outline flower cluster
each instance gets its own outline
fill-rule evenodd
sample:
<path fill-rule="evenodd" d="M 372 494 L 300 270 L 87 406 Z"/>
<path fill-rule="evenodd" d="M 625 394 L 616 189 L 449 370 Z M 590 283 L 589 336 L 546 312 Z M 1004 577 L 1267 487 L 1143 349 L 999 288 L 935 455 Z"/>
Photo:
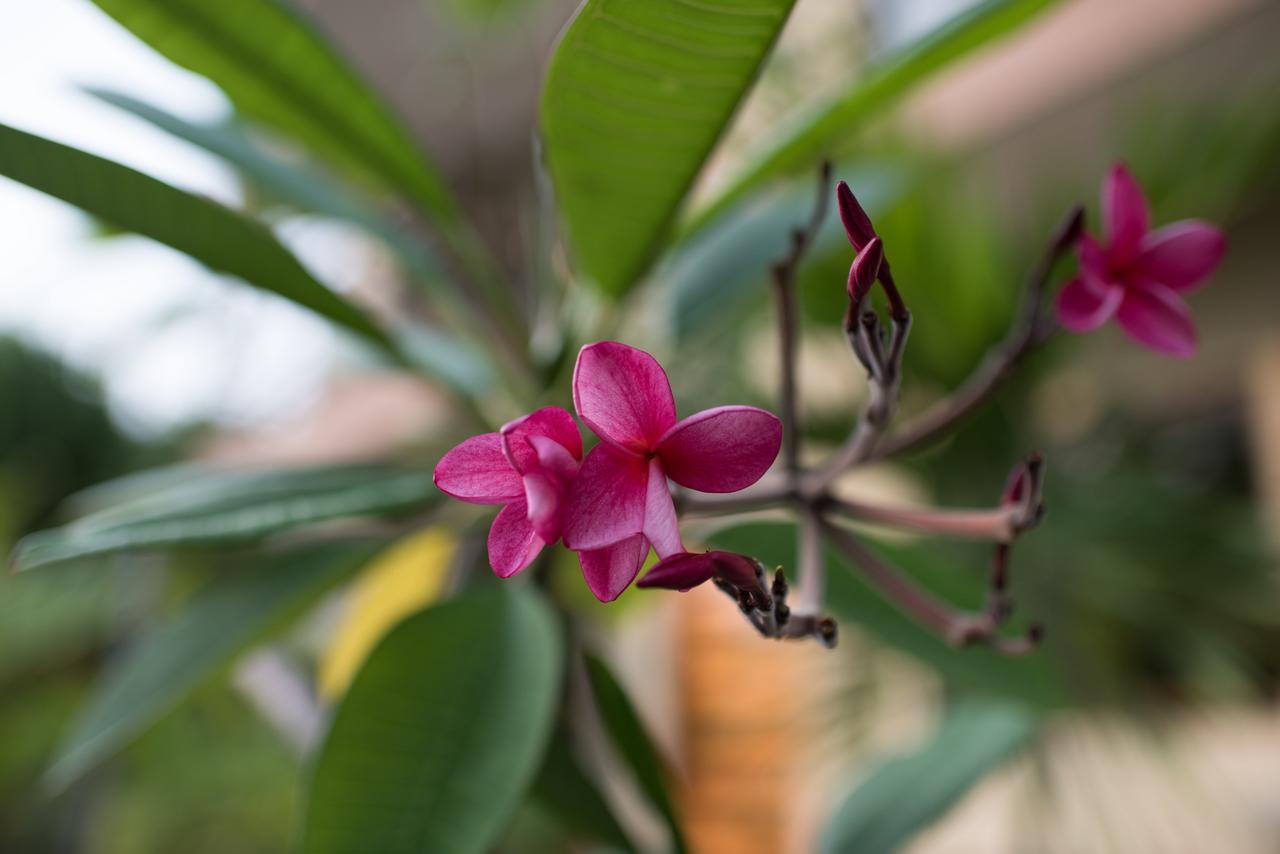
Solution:
<path fill-rule="evenodd" d="M 759 481 L 779 453 L 782 429 L 777 416 L 751 406 L 726 406 L 705 410 L 678 420 L 668 377 L 653 355 L 618 342 L 600 342 L 582 348 L 573 375 L 573 403 L 580 419 L 601 441 L 584 457 L 582 439 L 572 414 L 558 407 L 543 408 L 504 426 L 499 432 L 471 437 L 448 452 L 435 467 L 435 483 L 443 492 L 466 502 L 504 505 L 491 527 L 487 547 L 494 572 L 505 579 L 529 566 L 545 546 L 561 541 L 578 555 L 587 585 L 601 602 L 616 599 L 636 577 L 651 547 L 663 558 L 685 554 L 668 480 L 698 492 L 729 494 Z"/>

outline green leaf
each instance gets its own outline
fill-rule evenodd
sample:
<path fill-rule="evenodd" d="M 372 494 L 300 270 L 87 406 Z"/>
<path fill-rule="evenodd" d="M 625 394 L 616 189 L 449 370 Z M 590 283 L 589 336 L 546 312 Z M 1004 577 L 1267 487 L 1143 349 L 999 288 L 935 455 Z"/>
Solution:
<path fill-rule="evenodd" d="M 847 136 L 938 71 L 994 41 L 1010 34 L 1058 0 L 988 0 L 953 18 L 915 42 L 870 67 L 848 91 L 804 108 L 801 112 L 779 123 L 779 129 L 750 155 L 739 176 L 696 213 L 684 232 L 691 233 L 699 230 L 760 183 L 783 173 L 813 166 L 839 144 L 847 144 Z"/>
<path fill-rule="evenodd" d="M 860 854 L 891 854 L 943 815 L 988 773 L 997 768 L 1029 742 L 1036 729 L 1036 718 L 1019 706 L 991 701 L 965 700 L 952 707 L 929 742 L 915 750 L 890 759 L 871 772 L 840 804 L 825 831 L 822 850 L 828 854 L 856 851 Z"/>
<path fill-rule="evenodd" d="M 354 515 L 390 513 L 428 506 L 440 496 L 428 472 L 397 469 L 381 466 L 343 466 L 269 471 L 203 470 L 183 465 L 178 478 L 168 481 L 155 474 L 158 487 L 134 498 L 83 517 L 63 527 L 32 534 L 20 541 L 14 552 L 13 565 L 19 571 L 74 560 L 139 549 L 243 543 L 302 526 Z"/>
<path fill-rule="evenodd" d="M 631 853 L 635 850 L 604 796 L 582 768 L 574 754 L 571 737 L 561 728 L 553 737 L 531 791 L 532 798 L 569 829 L 617 850 Z"/>
<path fill-rule="evenodd" d="M 380 643 L 356 678 L 337 713 L 315 769 L 301 846 L 304 854 L 334 854 L 350 852 L 479 854 L 492 847 L 532 781 L 551 732 L 561 674 L 561 638 L 553 615 L 537 596 L 509 584 L 467 594 L 405 620 Z"/>
<path fill-rule="evenodd" d="M 259 143 L 234 121 L 220 124 L 195 124 L 121 93 L 89 87 L 90 94 L 177 137 L 202 148 L 232 164 L 260 193 L 300 209 L 340 218 L 359 225 L 391 248 L 417 283 L 432 296 L 451 301 L 454 295 L 444 286 L 442 269 L 421 242 L 383 216 L 377 209 L 317 168 L 283 161 Z M 488 354 L 468 341 L 439 329 L 418 324 L 406 325 L 395 337 L 400 352 L 413 364 L 465 394 L 475 396 L 488 392 L 494 381 L 494 368 Z"/>
<path fill-rule="evenodd" d="M 588 0 L 564 33 L 549 68 L 542 96 L 541 124 L 545 155 L 572 249 L 585 274 L 609 294 L 623 294 L 646 269 L 658 251 L 679 206 L 770 51 L 795 0 L 750 0 L 746 2 L 692 2 L 688 0 Z"/>
<path fill-rule="evenodd" d="M 387 106 L 366 86 L 308 21 L 282 0 L 222 0 L 212 3 L 201 0 L 94 0 L 97 6 L 168 59 L 212 80 L 227 94 L 242 115 L 276 128 L 317 152 L 374 179 L 389 191 L 406 193 L 425 210 L 447 223 L 456 219 L 456 209 L 440 177 Z"/>
<path fill-rule="evenodd" d="M 907 616 L 866 583 L 857 570 L 846 565 L 840 555 L 828 549 L 826 557 L 827 604 L 841 621 L 860 625 L 886 643 L 933 667 L 953 688 L 996 694 L 1047 708 L 1063 702 L 1062 684 L 1047 649 L 1029 656 L 1008 657 L 983 647 L 956 649 Z M 967 566 L 941 554 L 928 543 L 890 549 L 864 540 L 864 544 L 903 570 L 908 577 L 958 607 L 980 607 L 986 593 L 985 564 Z M 714 533 L 709 540 L 715 547 L 750 555 L 767 565 L 788 568 L 795 567 L 795 526 L 788 523 L 761 523 L 734 527 Z"/>
<path fill-rule="evenodd" d="M 263 226 L 209 200 L 181 191 L 138 171 L 82 151 L 0 124 L 0 174 L 78 207 L 121 228 L 149 237 L 195 258 L 213 270 L 234 275 L 259 288 L 291 300 L 359 334 L 399 358 L 394 344 L 365 314 L 320 283 Z"/>
<path fill-rule="evenodd" d="M 669 828 L 674 850 L 684 852 L 687 848 L 674 807 L 667 790 L 667 773 L 657 749 L 622 687 L 603 661 L 588 654 L 585 658 L 587 674 L 596 704 L 609 736 L 635 777 L 640 788 L 660 812 Z"/>
<path fill-rule="evenodd" d="M 197 146 L 229 163 L 262 194 L 301 210 L 319 213 L 353 222 L 381 239 L 394 250 L 410 271 L 422 281 L 435 282 L 442 269 L 418 241 L 386 220 L 374 206 L 321 170 L 305 162 L 288 162 L 255 139 L 247 129 L 234 120 L 205 124 L 191 122 L 123 93 L 87 86 L 87 93 L 176 137 Z"/>
<path fill-rule="evenodd" d="M 192 596 L 173 617 L 138 639 L 102 678 L 89 705 L 82 711 L 46 777 L 49 784 L 60 789 L 129 743 L 202 684 L 229 666 L 235 656 L 294 616 L 324 593 L 363 566 L 379 547 L 370 544 L 346 545 L 293 553 L 222 575 Z"/>

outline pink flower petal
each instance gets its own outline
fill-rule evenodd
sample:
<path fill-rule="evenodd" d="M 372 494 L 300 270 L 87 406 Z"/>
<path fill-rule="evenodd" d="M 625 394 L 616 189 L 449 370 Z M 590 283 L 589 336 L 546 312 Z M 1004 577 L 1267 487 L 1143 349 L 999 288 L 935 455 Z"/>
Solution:
<path fill-rule="evenodd" d="M 723 493 L 741 490 L 759 480 L 776 458 L 781 444 L 782 425 L 778 418 L 769 412 L 751 406 L 723 406 L 696 413 L 675 424 L 662 438 L 657 449 L 667 475 L 681 485 L 703 492 Z"/>
<path fill-rule="evenodd" d="M 488 537 L 488 552 L 491 565 L 495 573 L 502 578 L 507 578 L 527 567 L 543 548 L 544 543 L 537 535 L 528 518 L 528 509 L 523 498 L 518 498 L 502 509 L 492 524 Z"/>
<path fill-rule="evenodd" d="M 1081 233 L 1077 242 L 1077 252 L 1081 273 L 1099 281 L 1107 281 L 1110 277 L 1106 254 L 1093 236 L 1087 233 Z"/>
<path fill-rule="evenodd" d="M 565 515 L 563 535 L 566 546 L 575 550 L 599 549 L 641 533 L 644 525 L 649 466 L 646 459 L 601 443 L 588 453 L 570 490 Z"/>
<path fill-rule="evenodd" d="M 611 546 L 600 549 L 580 551 L 579 557 L 584 577 L 590 590 L 602 602 L 613 601 L 629 586 L 638 573 L 648 552 L 648 545 L 643 535 L 635 535 Z"/>
<path fill-rule="evenodd" d="M 600 438 L 626 449 L 639 453 L 646 453 L 676 420 L 676 410 L 667 376 L 656 360 L 647 352 L 616 342 L 599 342 L 584 347 L 579 354 L 573 378 L 573 398 L 578 415 Z"/>
<path fill-rule="evenodd" d="M 1225 251 L 1225 236 L 1221 230 L 1203 221 L 1190 220 L 1170 224 L 1146 235 L 1141 244 L 1141 252 L 1134 262 L 1134 267 L 1140 274 L 1163 284 L 1176 291 L 1186 291 L 1203 282 L 1218 265 Z"/>
<path fill-rule="evenodd" d="M 715 575 L 715 559 L 708 553 L 695 554 L 682 552 L 668 556 L 652 567 L 646 575 L 637 582 L 637 586 L 643 588 L 659 588 L 686 591 L 709 580 Z"/>
<path fill-rule="evenodd" d="M 561 536 L 563 521 L 565 491 L 564 486 L 544 472 L 536 471 L 528 474 L 523 477 L 528 519 L 539 538 L 546 543 L 555 543 Z"/>
<path fill-rule="evenodd" d="M 1083 274 L 1065 284 L 1057 298 L 1056 307 L 1059 320 L 1064 328 L 1075 333 L 1085 333 L 1096 329 L 1112 317 L 1120 306 L 1125 292 L 1118 286 L 1098 285 L 1089 277 Z"/>
<path fill-rule="evenodd" d="M 520 477 L 502 453 L 499 433 L 488 433 L 469 438 L 449 451 L 437 464 L 434 471 L 434 482 L 439 489 L 452 497 L 469 503 L 488 504 L 505 503 L 524 494 Z"/>
<path fill-rule="evenodd" d="M 511 466 L 521 474 L 526 474 L 537 461 L 537 454 L 531 442 L 533 437 L 546 437 L 560 445 L 576 460 L 582 459 L 582 439 L 575 420 L 569 412 L 559 407 L 544 407 L 501 427 L 502 449 Z"/>
<path fill-rule="evenodd" d="M 1104 183 L 1102 198 L 1103 219 L 1110 252 L 1121 260 L 1129 260 L 1137 253 L 1140 241 L 1149 229 L 1150 218 L 1147 201 L 1140 187 L 1124 164 L 1118 164 L 1113 167 Z"/>
<path fill-rule="evenodd" d="M 542 436 L 530 436 L 527 441 L 536 453 L 537 461 L 536 469 L 567 486 L 576 475 L 579 465 L 578 459 L 574 458 L 564 446 L 549 438 Z"/>
<path fill-rule="evenodd" d="M 673 554 L 683 553 L 685 550 L 680 537 L 677 517 L 665 474 L 661 462 L 656 458 L 649 461 L 648 478 L 643 532 L 661 558 L 665 558 Z"/>
<path fill-rule="evenodd" d="M 1153 282 L 1146 282 L 1126 289 L 1124 299 L 1117 313 L 1118 322 L 1132 338 L 1152 350 L 1179 358 L 1189 358 L 1195 353 L 1195 331 L 1186 305 L 1174 291 L 1163 285 Z"/>

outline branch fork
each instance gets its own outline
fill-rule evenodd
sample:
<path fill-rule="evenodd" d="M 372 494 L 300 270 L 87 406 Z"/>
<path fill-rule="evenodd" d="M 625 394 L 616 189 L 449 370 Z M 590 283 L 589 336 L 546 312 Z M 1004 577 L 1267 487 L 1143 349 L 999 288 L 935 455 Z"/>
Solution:
<path fill-rule="evenodd" d="M 835 621 L 821 615 L 825 572 L 822 550 L 824 540 L 847 558 L 850 566 L 902 611 L 955 647 L 982 645 L 1002 654 L 1019 655 L 1033 651 L 1043 639 L 1043 629 L 1035 622 L 1019 637 L 1002 632 L 1014 609 L 1009 590 L 1011 546 L 1018 536 L 1035 526 L 1043 514 L 1043 461 L 1034 454 L 1014 467 L 998 506 L 986 509 L 895 508 L 842 500 L 832 493 L 833 482 L 849 469 L 915 448 L 949 431 L 986 400 L 1024 357 L 1053 334 L 1057 326 L 1043 311 L 1044 296 L 1054 264 L 1074 247 L 1083 229 L 1083 210 L 1075 207 L 1055 230 L 1025 285 L 1020 309 L 1008 334 L 954 392 L 896 430 L 891 430 L 902 376 L 902 362 L 911 327 L 911 315 L 893 278 L 882 243 L 866 214 L 844 181 L 835 187 L 839 211 L 855 255 L 848 277 L 849 302 L 843 325 L 852 353 L 867 372 L 869 393 L 859 418 L 841 448 L 825 464 L 808 471 L 800 465 L 796 375 L 797 322 L 795 288 L 799 268 L 826 214 L 831 171 L 828 163 L 819 169 L 817 198 L 807 225 L 792 232 L 789 252 L 770 268 L 777 308 L 781 367 L 780 405 L 784 427 L 782 476 L 736 496 L 676 496 L 683 513 L 715 514 L 784 507 L 799 517 L 798 576 L 794 607 L 786 602 L 791 589 L 780 566 L 769 583 L 757 560 L 755 582 L 740 585 L 718 577 L 714 580 L 762 636 L 774 638 L 815 638 L 829 647 L 836 642 Z M 962 611 L 938 599 L 872 552 L 839 521 L 888 525 L 933 535 L 986 540 L 994 545 L 986 599 L 979 611 Z M 870 307 L 869 293 L 878 283 L 888 302 L 887 322 Z"/>

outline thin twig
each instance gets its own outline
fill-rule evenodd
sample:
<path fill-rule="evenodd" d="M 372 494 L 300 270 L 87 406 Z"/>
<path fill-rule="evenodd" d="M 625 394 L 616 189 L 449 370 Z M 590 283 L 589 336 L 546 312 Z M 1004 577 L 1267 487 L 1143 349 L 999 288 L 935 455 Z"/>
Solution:
<path fill-rule="evenodd" d="M 1034 625 L 1025 637 L 1011 638 L 996 634 L 999 624 L 989 613 L 971 613 L 958 610 L 937 599 L 882 561 L 848 532 L 825 519 L 821 519 L 823 533 L 832 544 L 849 558 L 852 565 L 895 606 L 953 646 L 985 645 L 1000 653 L 1014 655 L 1024 654 L 1034 649 L 1041 636 L 1039 628 Z"/>
<path fill-rule="evenodd" d="M 805 506 L 799 514 L 797 549 L 797 570 L 798 582 L 795 609 L 799 614 L 814 615 L 821 610 L 824 598 L 825 574 L 820 528 L 817 513 L 813 507 Z"/>
<path fill-rule="evenodd" d="M 939 508 L 887 507 L 833 498 L 824 506 L 853 521 L 875 523 L 935 535 L 1005 542 L 1012 540 L 1017 532 L 1015 523 L 1020 511 L 1013 507 L 1000 507 L 989 509 L 943 509 Z"/>
<path fill-rule="evenodd" d="M 789 253 L 771 267 L 771 273 L 778 310 L 780 361 L 780 407 L 782 411 L 784 466 L 789 473 L 799 470 L 799 431 L 796 380 L 797 318 L 796 306 L 796 281 L 799 267 L 805 252 L 813 243 L 827 213 L 831 168 L 830 163 L 824 161 L 819 168 L 817 192 L 813 209 L 805 228 L 792 230 Z"/>
<path fill-rule="evenodd" d="M 951 394 L 885 438 L 868 458 L 879 459 L 897 454 L 926 442 L 945 432 L 985 401 L 1025 355 L 1045 340 L 1055 329 L 1054 323 L 1041 317 L 1041 306 L 1052 270 L 1058 260 L 1075 246 L 1083 227 L 1084 217 L 1083 207 L 1076 207 L 1064 218 L 1027 279 L 1018 316 L 1003 341 L 989 352 L 974 372 Z"/>
<path fill-rule="evenodd" d="M 889 346 L 882 351 L 875 337 L 878 324 L 863 323 L 859 325 L 861 332 L 858 340 L 869 350 L 867 354 L 872 366 L 868 379 L 868 398 L 855 428 L 836 456 L 815 475 L 807 491 L 814 493 L 824 492 L 843 471 L 870 458 L 891 420 L 895 409 L 901 380 L 901 363 L 911 325 L 911 315 L 904 311 L 901 317 L 891 317 Z"/>

